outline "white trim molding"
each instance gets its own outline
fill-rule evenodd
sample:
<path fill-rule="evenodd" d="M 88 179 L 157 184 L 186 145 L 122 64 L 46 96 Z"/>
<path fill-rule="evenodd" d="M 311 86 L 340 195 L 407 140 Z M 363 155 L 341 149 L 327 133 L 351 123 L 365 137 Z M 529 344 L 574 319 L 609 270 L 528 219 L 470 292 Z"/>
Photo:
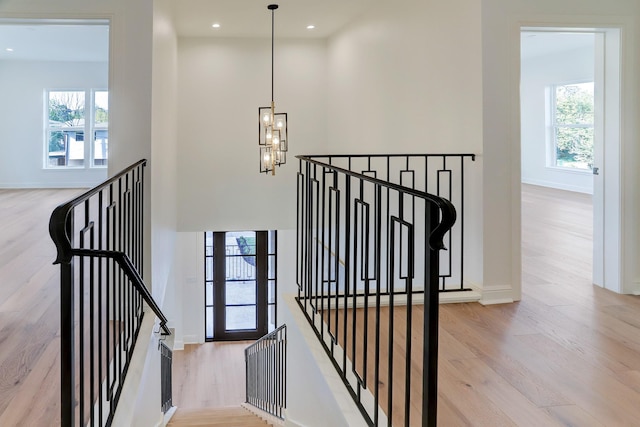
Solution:
<path fill-rule="evenodd" d="M 513 290 L 511 286 L 507 285 L 502 285 L 500 286 L 493 286 L 488 289 L 483 289 L 482 294 L 482 298 L 479 302 L 483 305 L 489 305 L 510 303 L 514 302 L 513 294 Z"/>

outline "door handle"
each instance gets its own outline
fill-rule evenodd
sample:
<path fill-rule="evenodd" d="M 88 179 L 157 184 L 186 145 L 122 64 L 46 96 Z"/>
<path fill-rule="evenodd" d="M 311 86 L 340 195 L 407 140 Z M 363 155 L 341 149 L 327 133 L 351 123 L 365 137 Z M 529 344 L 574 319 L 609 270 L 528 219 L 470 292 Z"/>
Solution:
<path fill-rule="evenodd" d="M 592 170 L 593 175 L 599 175 L 599 168 L 597 167 L 593 167 Z"/>

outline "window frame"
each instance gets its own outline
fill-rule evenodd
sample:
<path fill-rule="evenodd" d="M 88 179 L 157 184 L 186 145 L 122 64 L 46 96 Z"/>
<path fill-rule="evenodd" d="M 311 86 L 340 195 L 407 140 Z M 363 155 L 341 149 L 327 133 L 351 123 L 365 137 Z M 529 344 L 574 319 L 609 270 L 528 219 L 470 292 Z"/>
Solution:
<path fill-rule="evenodd" d="M 547 107 L 548 114 L 547 157 L 547 168 L 580 174 L 591 174 L 593 169 L 559 165 L 557 156 L 558 148 L 558 129 L 562 128 L 567 129 L 592 129 L 595 139 L 595 92 L 593 101 L 594 105 L 594 118 L 592 124 L 583 124 L 579 123 L 567 124 L 559 124 L 557 120 L 557 88 L 565 86 L 572 86 L 590 83 L 594 85 L 594 93 L 595 91 L 595 81 L 592 79 L 578 80 L 568 82 L 551 84 L 548 88 Z"/>
<path fill-rule="evenodd" d="M 104 88 L 49 88 L 44 90 L 44 106 L 43 111 L 44 121 L 43 144 L 43 168 L 47 170 L 71 170 L 94 169 L 106 169 L 108 166 L 108 150 L 109 128 L 108 119 L 106 125 L 96 123 L 96 92 L 107 92 L 107 100 L 109 96 L 109 90 Z M 78 92 L 84 94 L 84 125 L 80 126 L 58 127 L 52 126 L 49 118 L 51 93 L 57 92 Z M 70 159 L 65 158 L 65 165 L 52 165 L 50 156 L 49 145 L 50 133 L 60 131 L 64 132 L 71 131 L 82 132 L 84 137 L 83 146 L 83 160 L 82 165 L 68 165 Z M 107 149 L 103 164 L 96 164 L 96 131 L 106 131 L 106 141 Z M 107 112 L 108 110 L 108 100 L 107 102 Z"/>

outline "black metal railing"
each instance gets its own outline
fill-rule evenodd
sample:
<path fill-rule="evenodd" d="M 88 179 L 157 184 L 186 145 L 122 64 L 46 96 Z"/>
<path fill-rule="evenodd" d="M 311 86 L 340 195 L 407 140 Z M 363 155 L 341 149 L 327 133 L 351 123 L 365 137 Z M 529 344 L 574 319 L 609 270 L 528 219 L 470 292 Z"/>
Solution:
<path fill-rule="evenodd" d="M 456 210 L 449 200 L 420 190 L 416 181 L 429 179 L 425 170 L 407 168 L 419 156 L 299 156 L 297 212 L 297 266 L 298 302 L 360 410 L 369 425 L 413 425 L 434 426 L 436 422 L 437 390 L 438 316 L 440 269 L 439 251 L 445 247 L 444 239 L 456 220 Z M 400 169 L 395 179 L 391 176 L 392 164 L 398 159 L 407 167 Z M 382 174 L 374 165 L 374 161 L 384 165 Z"/>
<path fill-rule="evenodd" d="M 225 267 L 226 280 L 252 281 L 256 279 L 255 255 L 256 251 L 255 245 L 248 246 L 250 255 L 244 254 L 238 245 L 225 245 Z"/>
<path fill-rule="evenodd" d="M 172 350 L 162 342 L 160 342 L 161 364 L 161 408 L 163 413 L 165 413 L 173 406 L 172 403 Z"/>
<path fill-rule="evenodd" d="M 246 375 L 246 402 L 280 419 L 284 419 L 284 410 L 286 406 L 287 333 L 286 325 L 283 325 L 245 349 Z"/>
<path fill-rule="evenodd" d="M 476 154 L 358 154 L 356 155 L 321 155 L 304 157 L 388 182 L 442 197 L 450 201 L 455 207 L 457 215 L 456 223 L 445 235 L 443 240 L 447 248 L 446 252 L 440 254 L 439 276 L 440 292 L 467 291 L 471 290 L 464 282 L 465 225 L 467 220 L 465 184 L 469 177 L 465 167 L 471 161 L 475 161 Z"/>
<path fill-rule="evenodd" d="M 78 425 L 103 426 L 111 425 L 144 314 L 143 300 L 158 317 L 164 334 L 170 333 L 166 325 L 167 321 L 144 284 L 140 272 L 143 268 L 144 168 L 147 161 L 141 160 L 103 183 L 55 209 L 50 218 L 49 231 L 57 249 L 56 264 L 60 264 L 61 330 L 61 425 L 65 427 Z"/>

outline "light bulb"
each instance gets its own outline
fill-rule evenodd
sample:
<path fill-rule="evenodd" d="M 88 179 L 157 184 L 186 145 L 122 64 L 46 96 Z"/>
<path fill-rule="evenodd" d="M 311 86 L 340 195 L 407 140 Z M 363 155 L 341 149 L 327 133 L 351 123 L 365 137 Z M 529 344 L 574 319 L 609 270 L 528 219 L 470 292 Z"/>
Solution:
<path fill-rule="evenodd" d="M 269 163 L 270 159 L 270 157 L 269 153 L 265 153 L 263 157 L 265 163 Z"/>
<path fill-rule="evenodd" d="M 273 143 L 274 145 L 278 145 L 279 143 L 279 139 L 276 135 L 273 139 Z"/>
<path fill-rule="evenodd" d="M 263 121 L 266 123 L 269 123 L 270 119 L 270 115 L 269 114 L 265 114 L 263 117 Z"/>
<path fill-rule="evenodd" d="M 266 134 L 266 139 L 269 140 L 272 138 L 272 134 L 269 130 Z"/>
<path fill-rule="evenodd" d="M 281 120 L 277 122 L 277 126 L 278 128 L 282 128 L 283 127 L 283 123 Z"/>

